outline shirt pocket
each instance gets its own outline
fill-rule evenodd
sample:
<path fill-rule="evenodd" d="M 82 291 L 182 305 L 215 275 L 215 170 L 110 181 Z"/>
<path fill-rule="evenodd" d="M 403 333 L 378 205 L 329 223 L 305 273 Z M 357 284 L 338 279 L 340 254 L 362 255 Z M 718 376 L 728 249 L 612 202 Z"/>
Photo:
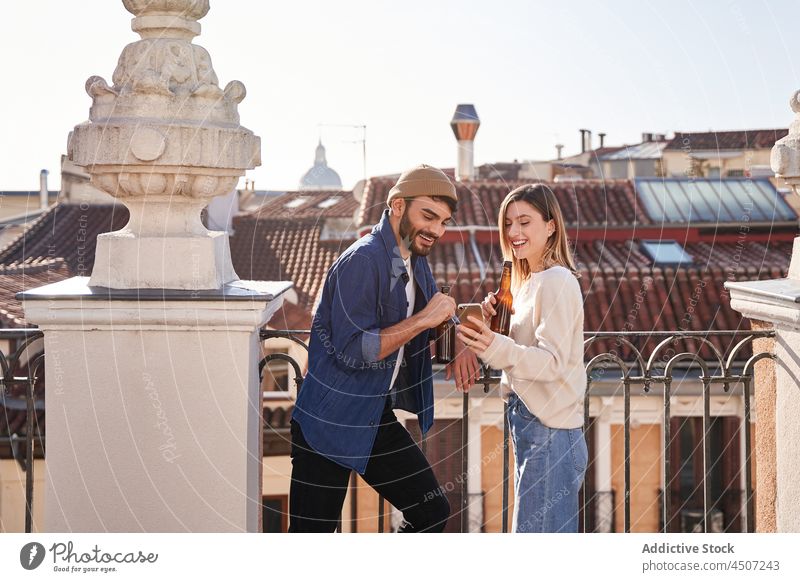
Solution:
<path fill-rule="evenodd" d="M 379 302 L 379 315 L 382 328 L 395 324 L 404 319 L 405 314 L 396 303 L 388 302 Z"/>

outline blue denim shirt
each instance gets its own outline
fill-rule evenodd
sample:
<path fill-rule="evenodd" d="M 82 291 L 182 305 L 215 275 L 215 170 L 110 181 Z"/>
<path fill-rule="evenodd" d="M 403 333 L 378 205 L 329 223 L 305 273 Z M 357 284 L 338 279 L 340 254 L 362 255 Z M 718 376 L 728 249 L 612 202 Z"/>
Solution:
<path fill-rule="evenodd" d="M 335 262 L 327 273 L 319 305 L 313 317 L 309 345 L 309 367 L 293 411 L 293 418 L 300 426 L 307 442 L 318 453 L 361 474 L 365 472 L 389 389 L 399 350 L 379 361 L 380 330 L 393 326 L 406 317 L 407 303 L 404 278 L 406 269 L 390 224 L 388 208 L 372 232 L 351 245 Z M 402 367 L 395 385 L 397 399 L 394 406 L 417 414 L 421 430 L 425 434 L 433 424 L 433 388 L 429 342 L 433 335 L 427 330 L 406 343 Z M 413 255 L 411 262 L 416 288 L 414 314 L 424 308 L 437 289 L 425 256 Z"/>

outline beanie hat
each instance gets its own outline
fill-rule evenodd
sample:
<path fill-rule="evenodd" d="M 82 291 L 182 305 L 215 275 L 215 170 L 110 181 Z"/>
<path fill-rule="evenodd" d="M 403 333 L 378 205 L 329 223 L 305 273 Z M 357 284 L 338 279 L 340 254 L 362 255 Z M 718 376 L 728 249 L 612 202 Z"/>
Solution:
<path fill-rule="evenodd" d="M 388 193 L 387 206 L 396 197 L 406 198 L 424 196 L 443 196 L 458 202 L 455 186 L 447 176 L 440 170 L 426 164 L 422 164 L 401 174 L 397 182 Z"/>

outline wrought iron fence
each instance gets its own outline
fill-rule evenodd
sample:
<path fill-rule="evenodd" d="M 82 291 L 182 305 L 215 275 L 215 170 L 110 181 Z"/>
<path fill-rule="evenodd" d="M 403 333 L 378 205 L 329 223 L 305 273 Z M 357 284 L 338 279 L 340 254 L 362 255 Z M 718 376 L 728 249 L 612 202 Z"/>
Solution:
<path fill-rule="evenodd" d="M 663 392 L 663 417 L 662 468 L 664 485 L 669 489 L 675 478 L 670 459 L 673 440 L 670 430 L 671 413 L 670 406 L 676 382 L 691 378 L 692 371 L 700 371 L 694 378 L 702 383 L 703 426 L 702 447 L 702 513 L 700 521 L 704 531 L 710 531 L 714 509 L 709 484 L 710 456 L 711 386 L 717 384 L 727 393 L 734 385 L 741 384 L 744 403 L 743 433 L 745 450 L 744 471 L 743 531 L 753 532 L 750 402 L 755 363 L 766 358 L 774 358 L 774 354 L 766 352 L 752 354 L 752 342 L 759 338 L 774 337 L 774 331 L 731 330 L 727 331 L 648 332 L 636 331 L 610 332 L 585 332 L 584 346 L 587 357 L 587 389 L 584 401 L 584 431 L 591 426 L 590 405 L 598 380 L 611 371 L 622 386 L 624 459 L 623 504 L 623 532 L 631 532 L 631 396 L 633 386 L 641 389 L 640 395 L 651 394 L 660 384 Z M 585 481 L 581 493 L 581 531 L 614 531 L 616 505 L 614 492 L 596 492 L 588 496 Z M 509 430 L 507 421 L 508 403 L 504 405 L 503 440 L 502 532 L 508 532 L 509 492 Z M 462 395 L 461 475 L 468 475 L 468 450 L 469 392 Z M 660 530 L 667 533 L 674 518 L 671 495 L 659 495 Z M 461 479 L 459 516 L 461 532 L 468 532 L 468 504 L 467 479 Z M 297 336 L 310 334 L 308 330 L 262 330 L 262 340 L 283 337 L 304 345 Z M 480 382 L 486 392 L 499 382 L 497 374 L 484 367 Z M 378 532 L 385 531 L 384 503 L 380 498 L 378 516 Z M 298 364 L 293 362 L 298 388 L 302 385 Z M 425 453 L 427 441 L 423 435 L 420 446 Z M 283 354 L 281 359 L 292 359 Z M 610 507 L 606 495 L 611 497 Z"/>
<path fill-rule="evenodd" d="M 726 393 L 735 384 L 741 384 L 744 403 L 743 433 L 744 447 L 743 531 L 753 531 L 751 472 L 750 398 L 755 364 L 764 358 L 775 358 L 770 352 L 752 353 L 752 342 L 758 338 L 775 337 L 772 331 L 658 332 L 628 332 L 585 333 L 588 385 L 584 403 L 585 431 L 590 425 L 590 402 L 599 373 L 616 372 L 623 388 L 624 440 L 623 531 L 630 532 L 631 456 L 631 416 L 630 403 L 632 387 L 640 388 L 643 396 L 660 384 L 663 388 L 663 447 L 661 451 L 664 486 L 668 491 L 676 478 L 669 458 L 674 439 L 670 431 L 670 403 L 678 369 L 684 373 L 684 379 L 693 369 L 701 373 L 696 377 L 702 384 L 703 417 L 702 498 L 699 520 L 704 531 L 709 531 L 718 511 L 712 502 L 709 480 L 711 418 L 710 414 L 711 386 L 720 383 Z M 0 402 L 5 418 L 5 434 L 0 431 L 0 445 L 6 445 L 26 474 L 25 516 L 25 533 L 32 531 L 34 457 L 44 455 L 43 431 L 39 419 L 44 410 L 44 351 L 41 332 L 36 329 L 0 330 L 0 340 L 10 340 L 15 346 L 8 355 L 0 351 Z M 613 491 L 595 492 L 587 496 L 585 482 L 581 497 L 583 531 L 614 531 L 616 505 Z M 502 532 L 508 532 L 509 488 L 509 425 L 504 419 L 503 443 Z M 469 393 L 462 395 L 462 418 L 461 467 L 463 475 L 468 475 L 468 441 Z M 288 354 L 269 354 L 259 364 L 260 375 L 272 360 L 286 361 L 293 369 L 298 390 L 302 388 L 303 373 L 300 364 Z M 309 330 L 261 330 L 261 341 L 282 337 L 308 349 L 300 337 L 309 335 Z M 659 496 L 661 532 L 667 532 L 674 517 L 670 494 Z M 461 479 L 459 518 L 462 531 L 468 531 L 468 504 L 467 479 Z M 485 368 L 479 383 L 488 391 L 498 382 L 498 376 Z M 386 530 L 382 499 L 377 521 L 379 531 Z M 660 340 L 645 358 L 646 347 L 655 340 Z M 613 342 L 619 349 L 608 350 L 601 342 Z M 427 442 L 423 436 L 419 446 L 426 452 Z M 597 350 L 595 344 L 602 344 L 604 352 Z M 723 339 L 728 341 L 728 346 L 721 349 Z M 19 419 L 24 416 L 24 433 Z M 24 457 L 19 449 L 24 444 Z M 507 419 L 507 403 L 503 412 Z"/>
<path fill-rule="evenodd" d="M 7 445 L 14 460 L 18 462 L 25 473 L 25 533 L 31 533 L 33 521 L 34 479 L 34 458 L 39 453 L 44 454 L 44 445 L 39 417 L 44 410 L 44 387 L 42 381 L 44 360 L 43 333 L 36 329 L 0 329 L 0 340 L 8 341 L 14 348 L 7 354 L 0 349 L 0 407 L 2 407 L 5 430 L 0 432 L 0 445 Z M 35 342 L 42 342 L 41 349 L 30 350 Z M 18 449 L 24 444 L 24 454 Z"/>

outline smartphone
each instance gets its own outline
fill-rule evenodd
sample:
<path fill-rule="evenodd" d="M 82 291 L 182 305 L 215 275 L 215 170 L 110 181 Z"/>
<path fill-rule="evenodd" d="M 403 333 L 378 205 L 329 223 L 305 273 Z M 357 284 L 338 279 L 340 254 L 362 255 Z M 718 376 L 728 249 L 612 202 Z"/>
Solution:
<path fill-rule="evenodd" d="M 482 308 L 480 303 L 467 303 L 463 304 L 459 304 L 457 310 L 457 316 L 461 323 L 463 325 L 477 331 L 478 330 L 475 324 L 467 319 L 468 316 L 472 316 L 480 320 L 483 320 Z"/>

